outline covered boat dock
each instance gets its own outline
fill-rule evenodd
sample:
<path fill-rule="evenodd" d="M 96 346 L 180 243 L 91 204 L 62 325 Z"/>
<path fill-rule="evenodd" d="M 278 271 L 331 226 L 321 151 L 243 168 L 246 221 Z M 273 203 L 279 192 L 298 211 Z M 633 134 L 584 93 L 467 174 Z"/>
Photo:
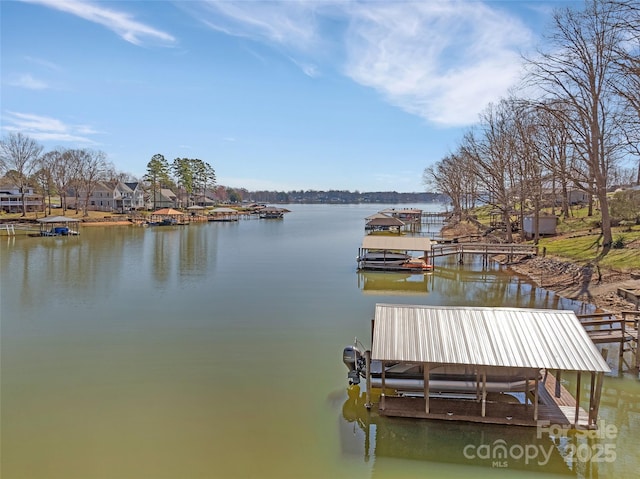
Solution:
<path fill-rule="evenodd" d="M 426 261 L 431 246 L 431 240 L 427 237 L 422 237 L 368 234 L 364 237 L 358 253 L 358 268 L 362 270 L 395 271 L 427 271 L 433 267 Z M 418 257 L 410 258 L 406 261 L 397 261 L 393 254 L 395 252 L 422 252 L 422 256 Z M 370 254 L 374 252 L 382 253 L 376 258 L 372 258 Z"/>
<path fill-rule="evenodd" d="M 79 219 L 62 216 L 51 216 L 43 218 L 37 220 L 40 225 L 40 231 L 39 236 L 65 236 L 78 235 L 79 233 L 77 225 L 79 224 Z"/>
<path fill-rule="evenodd" d="M 377 213 L 366 218 L 365 230 L 376 231 L 390 231 L 395 232 L 399 234 L 401 232 L 401 228 L 406 224 L 399 219 L 382 213 Z"/>
<path fill-rule="evenodd" d="M 237 209 L 226 207 L 220 207 L 210 210 L 208 214 L 209 216 L 208 221 L 227 222 L 234 222 L 239 220 L 240 213 Z"/>
<path fill-rule="evenodd" d="M 555 424 L 576 428 L 596 429 L 604 373 L 611 371 L 573 311 L 505 308 L 376 304 L 373 326 L 372 349 L 364 354 L 367 361 L 367 404 L 371 407 L 372 366 L 372 361 L 382 364 L 377 380 L 383 392 L 378 405 L 381 415 L 527 426 Z M 563 370 L 576 373 L 576 393 L 573 397 L 549 371 L 554 371 L 558 377 Z M 418 370 L 420 376 L 405 380 L 389 377 L 390 367 Z M 590 379 L 588 398 L 581 398 L 583 376 Z M 585 410 L 580 404 L 588 402 Z"/>

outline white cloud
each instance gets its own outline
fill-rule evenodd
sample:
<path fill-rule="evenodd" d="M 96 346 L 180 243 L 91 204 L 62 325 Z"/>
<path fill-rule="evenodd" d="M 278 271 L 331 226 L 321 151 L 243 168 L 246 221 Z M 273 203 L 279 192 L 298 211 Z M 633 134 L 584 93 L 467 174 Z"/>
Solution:
<path fill-rule="evenodd" d="M 319 77 L 320 73 L 317 65 L 302 61 L 302 62 L 292 58 L 289 59 L 295 64 L 302 70 L 304 74 L 312 78 Z"/>
<path fill-rule="evenodd" d="M 39 58 L 28 56 L 24 56 L 25 60 L 33 64 L 44 67 L 49 70 L 56 71 L 60 71 L 61 67 L 58 65 L 50 61 Z"/>
<path fill-rule="evenodd" d="M 101 25 L 113 31 L 125 40 L 133 44 L 138 45 L 142 44 L 144 39 L 148 38 L 168 43 L 175 43 L 175 38 L 171 35 L 139 22 L 132 18 L 130 14 L 120 11 L 108 9 L 101 5 L 91 3 L 77 0 L 22 0 L 29 3 L 35 3 L 72 14 L 84 19 Z"/>
<path fill-rule="evenodd" d="M 187 1 L 185 8 L 208 25 L 218 31 L 267 43 L 280 50 L 309 76 L 317 76 L 322 63 L 330 62 L 354 81 L 377 91 L 391 104 L 433 123 L 445 126 L 458 126 L 474 123 L 479 112 L 489 103 L 505 96 L 521 75 L 520 52 L 530 48 L 534 36 L 520 18 L 477 1 L 417 2 L 342 2 L 329 0 L 324 2 L 287 1 L 281 2 L 207 2 L 207 10 L 198 9 L 198 5 Z M 345 63 L 339 66 L 336 62 L 346 58 Z"/>
<path fill-rule="evenodd" d="M 324 35 L 321 24 L 327 17 L 326 13 L 328 9 L 339 4 L 331 1 L 318 2 L 305 0 L 271 1 L 225 1 L 209 0 L 205 2 L 181 2 L 177 4 L 211 29 L 229 35 L 267 43 L 280 51 L 306 75 L 313 78 L 319 76 L 319 65 L 315 59 L 330 56 L 334 42 Z M 252 52 L 264 62 L 264 57 Z"/>
<path fill-rule="evenodd" d="M 201 18 L 209 27 L 230 35 L 258 39 L 263 39 L 290 47 L 291 46 L 304 50 L 316 45 L 320 40 L 314 12 L 319 3 L 300 0 L 291 0 L 284 2 L 246 1 L 241 2 L 209 0 L 205 2 L 208 14 L 206 18 L 201 16 L 202 11 L 194 14 Z M 184 8 L 197 8 L 199 4 L 184 3 Z"/>
<path fill-rule="evenodd" d="M 520 49 L 528 47 L 532 36 L 519 20 L 491 9 L 479 2 L 422 2 L 418 3 L 389 3 L 357 5 L 352 9 L 352 18 L 347 39 L 348 61 L 345 71 L 354 81 L 376 89 L 391 103 L 410 113 L 420 116 L 431 122 L 443 125 L 464 125 L 476 121 L 478 113 L 490 102 L 504 96 L 520 75 Z"/>
<path fill-rule="evenodd" d="M 68 125 L 57 119 L 33 114 L 7 111 L 2 120 L 4 130 L 10 132 L 20 132 L 38 141 L 43 141 L 74 142 L 79 143 L 96 144 L 88 135 L 97 133 L 94 129 L 86 125 Z"/>
<path fill-rule="evenodd" d="M 33 90 L 44 90 L 50 87 L 43 81 L 36 79 L 32 75 L 28 74 L 22 74 L 12 77 L 8 82 L 9 85 Z"/>

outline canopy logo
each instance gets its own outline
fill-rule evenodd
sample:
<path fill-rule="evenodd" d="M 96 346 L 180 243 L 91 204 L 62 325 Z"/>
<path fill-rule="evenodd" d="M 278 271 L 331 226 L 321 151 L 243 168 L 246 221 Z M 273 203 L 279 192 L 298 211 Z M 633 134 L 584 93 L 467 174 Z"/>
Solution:
<path fill-rule="evenodd" d="M 467 444 L 463 450 L 463 454 L 466 459 L 491 461 L 492 467 L 503 468 L 509 467 L 509 461 L 523 461 L 527 465 L 536 464 L 540 466 L 548 465 L 555 448 L 564 460 L 595 463 L 606 462 L 613 462 L 617 459 L 615 442 L 618 432 L 616 425 L 601 423 L 599 430 L 576 430 L 564 425 L 551 424 L 547 421 L 537 424 L 536 438 L 540 440 L 548 436 L 552 443 L 509 444 L 503 439 L 498 439 L 488 444 Z"/>
<path fill-rule="evenodd" d="M 522 445 L 516 444 L 509 446 L 504 439 L 498 439 L 490 444 L 482 444 L 478 446 L 471 444 L 466 445 L 463 450 L 464 457 L 469 460 L 478 459 L 492 461 L 492 467 L 508 467 L 508 460 L 514 460 L 519 461 L 524 459 L 525 464 L 529 464 L 536 463 L 541 466 L 547 465 L 555 446 L 549 445 L 546 449 L 543 445 L 531 444 Z"/>

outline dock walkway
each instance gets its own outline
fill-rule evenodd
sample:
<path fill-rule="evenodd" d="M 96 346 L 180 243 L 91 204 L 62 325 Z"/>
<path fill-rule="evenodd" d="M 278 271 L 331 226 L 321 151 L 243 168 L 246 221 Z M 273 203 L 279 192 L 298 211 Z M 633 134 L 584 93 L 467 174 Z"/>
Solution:
<path fill-rule="evenodd" d="M 488 261 L 489 256 L 494 255 L 506 255 L 508 263 L 512 261 L 517 257 L 529 257 L 538 255 L 538 246 L 514 243 L 502 244 L 504 243 L 488 243 L 470 242 L 468 243 L 442 243 L 432 244 L 429 254 L 430 259 L 443 256 L 458 255 L 460 264 L 464 262 L 464 256 L 471 254 L 477 255 L 478 254 L 483 256 L 485 262 Z"/>

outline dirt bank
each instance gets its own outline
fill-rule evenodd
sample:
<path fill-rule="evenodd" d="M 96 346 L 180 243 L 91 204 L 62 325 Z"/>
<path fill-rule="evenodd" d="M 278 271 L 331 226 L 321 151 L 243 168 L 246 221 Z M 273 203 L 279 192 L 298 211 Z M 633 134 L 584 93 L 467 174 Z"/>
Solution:
<path fill-rule="evenodd" d="M 592 304 L 600 309 L 613 312 L 619 312 L 625 310 L 637 310 L 636 305 L 618 295 L 618 287 L 640 294 L 640 279 L 635 275 L 610 270 L 600 269 L 594 266 L 584 266 L 548 257 L 534 257 L 509 266 L 514 272 L 527 276 L 539 286 L 555 292 L 565 298 L 578 300 Z"/>

